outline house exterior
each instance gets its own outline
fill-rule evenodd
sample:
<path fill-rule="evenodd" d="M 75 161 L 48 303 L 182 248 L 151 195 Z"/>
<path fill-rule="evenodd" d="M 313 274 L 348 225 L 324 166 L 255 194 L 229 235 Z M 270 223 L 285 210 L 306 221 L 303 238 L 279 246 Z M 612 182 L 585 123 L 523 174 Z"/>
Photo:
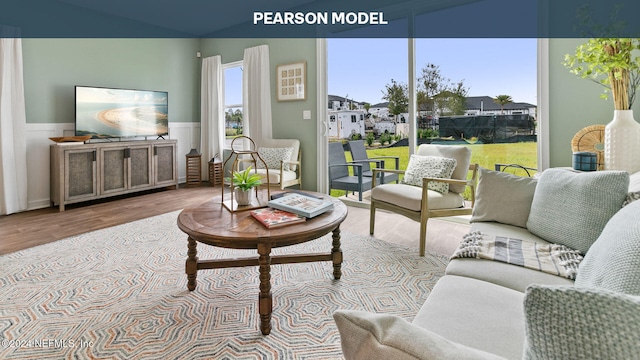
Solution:
<path fill-rule="evenodd" d="M 328 111 L 329 121 L 329 137 L 338 139 L 347 138 L 355 134 L 365 135 L 365 118 L 366 110 L 340 110 L 336 111 Z"/>
<path fill-rule="evenodd" d="M 328 109 L 336 111 L 341 110 L 365 110 L 365 102 L 359 102 L 352 99 L 347 98 L 334 95 L 328 95 Z"/>
<path fill-rule="evenodd" d="M 502 109 L 500 105 L 494 102 L 494 98 L 487 96 L 466 97 L 466 108 L 465 115 L 517 115 L 521 114 L 530 115 L 536 118 L 536 112 L 537 106 L 535 105 L 523 102 L 512 102 L 504 105 L 504 109 Z"/>

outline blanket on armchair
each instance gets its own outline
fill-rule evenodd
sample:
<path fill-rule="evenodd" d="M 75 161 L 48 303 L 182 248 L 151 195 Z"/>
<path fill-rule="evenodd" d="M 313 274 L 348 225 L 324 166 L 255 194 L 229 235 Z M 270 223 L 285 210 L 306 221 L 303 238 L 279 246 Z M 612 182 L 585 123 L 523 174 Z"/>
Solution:
<path fill-rule="evenodd" d="M 562 245 L 554 244 L 543 244 L 532 241 L 483 234 L 479 230 L 465 234 L 459 247 L 451 258 L 475 258 L 499 261 L 545 272 L 575 280 L 580 262 L 583 258 L 580 252 Z"/>

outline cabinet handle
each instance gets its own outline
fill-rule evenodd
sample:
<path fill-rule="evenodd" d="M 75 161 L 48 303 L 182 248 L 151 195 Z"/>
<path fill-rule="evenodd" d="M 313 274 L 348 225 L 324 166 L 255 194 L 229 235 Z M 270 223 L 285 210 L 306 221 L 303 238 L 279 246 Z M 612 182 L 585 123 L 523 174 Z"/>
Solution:
<path fill-rule="evenodd" d="M 97 160 L 97 151 L 93 150 L 95 151 L 92 151 L 93 157 L 93 162 L 96 162 Z"/>
<path fill-rule="evenodd" d="M 124 151 L 124 157 L 126 158 L 130 158 L 131 154 L 131 152 L 129 148 L 126 148 Z"/>
<path fill-rule="evenodd" d="M 155 146 L 152 148 L 154 149 L 153 154 L 155 156 L 157 156 L 157 147 Z"/>

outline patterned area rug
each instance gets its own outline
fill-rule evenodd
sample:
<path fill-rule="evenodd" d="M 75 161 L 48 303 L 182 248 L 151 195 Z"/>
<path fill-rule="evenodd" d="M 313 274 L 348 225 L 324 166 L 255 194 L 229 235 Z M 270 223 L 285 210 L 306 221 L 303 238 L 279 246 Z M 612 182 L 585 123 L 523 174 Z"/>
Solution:
<path fill-rule="evenodd" d="M 390 313 L 412 320 L 449 261 L 443 256 L 428 255 L 422 258 L 417 255 L 417 249 L 401 247 L 365 236 L 342 233 L 343 271 L 341 280 L 333 280 L 331 262 L 278 265 L 272 266 L 272 291 L 274 300 L 271 335 L 262 336 L 259 329 L 257 267 L 233 268 L 199 271 L 197 290 L 189 293 L 184 268 L 187 246 L 186 236 L 176 226 L 178 211 L 74 237 L 0 257 L 0 342 L 0 359 L 197 359 L 341 359 L 339 334 L 332 317 L 334 310 L 351 309 Z M 284 248 L 274 249 L 274 253 L 323 252 L 331 250 L 331 238 L 327 236 L 307 243 Z M 254 251 L 221 249 L 198 244 L 200 259 L 248 256 L 256 255 Z"/>

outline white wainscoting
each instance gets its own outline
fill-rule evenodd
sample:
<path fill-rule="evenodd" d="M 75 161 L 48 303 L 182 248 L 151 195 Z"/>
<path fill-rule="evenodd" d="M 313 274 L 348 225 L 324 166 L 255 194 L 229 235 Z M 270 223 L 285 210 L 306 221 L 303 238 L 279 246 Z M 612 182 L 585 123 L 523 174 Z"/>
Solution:
<path fill-rule="evenodd" d="M 26 128 L 27 158 L 28 209 L 32 210 L 51 206 L 50 201 L 50 147 L 52 143 L 49 137 L 73 136 L 75 131 L 75 123 L 27 123 Z M 169 122 L 169 138 L 178 140 L 177 145 L 178 178 L 180 183 L 184 183 L 186 179 L 186 160 L 185 155 L 193 148 L 200 149 L 200 123 L 191 122 L 183 123 L 173 123 Z"/>

